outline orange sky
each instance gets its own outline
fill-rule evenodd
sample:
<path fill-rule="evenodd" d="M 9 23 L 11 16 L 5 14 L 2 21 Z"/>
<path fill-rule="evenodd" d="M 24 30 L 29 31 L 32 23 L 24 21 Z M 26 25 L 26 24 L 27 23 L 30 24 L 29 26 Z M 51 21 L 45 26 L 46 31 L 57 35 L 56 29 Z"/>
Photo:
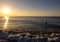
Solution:
<path fill-rule="evenodd" d="M 55 12 L 56 13 L 52 12 L 19 12 L 21 13 L 16 13 L 6 14 L 8 15 L 0 13 L 0 16 L 56 16 L 60 16 L 59 13 Z M 51 15 L 51 14 L 52 14 L 53 15 Z"/>
<path fill-rule="evenodd" d="M 0 0 L 0 16 L 60 16 L 60 1 L 59 0 L 53 1 L 55 0 L 51 1 L 53 0 L 45 0 L 47 1 L 43 0 L 45 1 L 38 0 L 34 1 L 35 0 L 23 0 L 25 1 L 21 0 Z M 3 13 L 5 12 L 2 12 L 2 9 L 5 8 L 5 7 L 10 9 L 11 12 L 7 15 Z"/>

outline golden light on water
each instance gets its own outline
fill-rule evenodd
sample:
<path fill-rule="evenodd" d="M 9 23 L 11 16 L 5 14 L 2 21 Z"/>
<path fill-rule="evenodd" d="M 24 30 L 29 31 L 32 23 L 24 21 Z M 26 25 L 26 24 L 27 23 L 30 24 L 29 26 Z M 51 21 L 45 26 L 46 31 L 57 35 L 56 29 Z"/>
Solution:
<path fill-rule="evenodd" d="M 8 21 L 9 17 L 7 16 L 3 17 L 5 18 L 5 22 L 3 28 L 4 30 L 7 29 Z"/>
<path fill-rule="evenodd" d="M 9 15 L 11 14 L 11 11 L 9 7 L 3 7 L 2 10 L 2 12 L 4 16 L 4 21 L 5 21 L 3 26 L 3 30 L 6 30 L 8 26 Z"/>

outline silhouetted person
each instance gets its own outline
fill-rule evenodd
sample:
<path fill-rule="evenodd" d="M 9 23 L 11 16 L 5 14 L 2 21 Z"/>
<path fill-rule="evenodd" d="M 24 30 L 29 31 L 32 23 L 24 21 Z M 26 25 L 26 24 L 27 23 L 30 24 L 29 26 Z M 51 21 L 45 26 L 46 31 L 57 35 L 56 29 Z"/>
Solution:
<path fill-rule="evenodd" d="M 45 23 L 47 26 L 47 21 Z"/>

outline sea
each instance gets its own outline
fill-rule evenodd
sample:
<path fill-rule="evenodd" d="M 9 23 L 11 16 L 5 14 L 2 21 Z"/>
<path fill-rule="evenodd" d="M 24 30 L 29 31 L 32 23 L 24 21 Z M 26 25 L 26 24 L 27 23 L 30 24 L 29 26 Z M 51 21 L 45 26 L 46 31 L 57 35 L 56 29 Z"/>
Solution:
<path fill-rule="evenodd" d="M 39 31 L 43 30 L 48 31 L 57 31 L 55 32 L 59 31 L 60 33 L 60 17 L 56 17 L 52 16 L 51 17 L 49 16 L 45 17 L 47 16 L 20 16 L 10 17 L 6 16 L 4 17 L 0 17 L 0 29 L 6 30 L 4 29 L 8 30 L 12 30 L 23 31 Z"/>

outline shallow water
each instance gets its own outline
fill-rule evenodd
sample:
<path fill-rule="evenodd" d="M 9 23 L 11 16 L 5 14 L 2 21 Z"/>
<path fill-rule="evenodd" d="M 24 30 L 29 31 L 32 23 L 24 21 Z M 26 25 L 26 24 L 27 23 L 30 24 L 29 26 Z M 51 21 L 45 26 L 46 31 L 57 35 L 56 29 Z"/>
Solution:
<path fill-rule="evenodd" d="M 21 29 L 19 30 L 24 29 L 26 30 L 30 29 L 39 30 L 37 29 L 42 29 L 51 30 L 49 29 L 53 30 L 57 29 L 58 31 L 60 28 L 60 17 L 8 17 L 10 18 L 6 17 L 7 18 L 4 17 L 0 17 L 0 28 L 2 29 L 6 28 L 4 29 Z M 47 25 L 46 23 L 47 21 Z M 4 28 L 4 26 L 5 26 L 5 27 Z M 56 28 L 55 29 L 55 27 L 56 27 Z"/>

